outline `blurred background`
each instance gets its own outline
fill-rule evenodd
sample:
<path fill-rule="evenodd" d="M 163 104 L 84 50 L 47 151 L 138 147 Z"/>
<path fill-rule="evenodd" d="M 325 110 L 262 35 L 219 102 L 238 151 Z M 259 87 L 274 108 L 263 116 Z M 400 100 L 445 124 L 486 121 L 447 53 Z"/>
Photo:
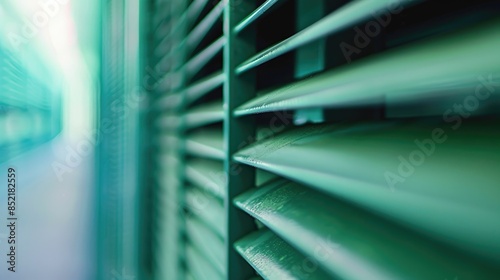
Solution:
<path fill-rule="evenodd" d="M 497 279 L 500 271 L 500 153 L 500 0 L 431 1 L 427 0 L 84 0 L 0 0 L 0 227 L 0 279 L 74 280 L 211 279 Z M 16 272 L 8 271 L 9 236 L 7 177 L 9 168 L 16 169 Z"/>
<path fill-rule="evenodd" d="M 96 279 L 95 221 L 96 209 L 95 158 L 95 146 L 81 141 L 90 141 L 96 136 L 91 134 L 96 125 L 100 77 L 100 16 L 100 1 L 11 1 L 0 1 L 0 160 L 2 181 L 7 183 L 7 167 L 16 167 L 18 177 L 17 188 L 17 271 L 13 273 L 7 270 L 8 236 L 7 219 L 7 184 L 3 188 L 0 197 L 2 226 L 0 232 L 0 250 L 2 254 L 2 266 L 0 273 L 1 279 Z"/>

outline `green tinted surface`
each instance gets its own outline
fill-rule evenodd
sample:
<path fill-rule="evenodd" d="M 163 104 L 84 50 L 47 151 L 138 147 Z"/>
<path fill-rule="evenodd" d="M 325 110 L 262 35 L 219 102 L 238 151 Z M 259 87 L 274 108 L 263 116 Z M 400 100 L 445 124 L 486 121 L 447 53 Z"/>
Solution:
<path fill-rule="evenodd" d="M 429 242 L 413 233 L 388 223 L 368 213 L 331 198 L 324 194 L 293 182 L 279 181 L 247 192 L 237 197 L 234 202 L 241 208 L 259 220 L 290 244 L 309 257 L 332 275 L 345 279 L 379 279 L 383 280 L 396 279 L 445 279 L 449 277 L 458 277 L 458 279 L 490 279 L 499 272 L 498 268 L 485 266 L 481 263 L 447 250 L 440 246 Z M 273 247 L 268 247 L 262 255 L 267 257 L 281 253 Z M 290 267 L 294 265 L 285 260 L 281 265 Z M 302 264 L 294 260 L 289 260 L 297 265 Z"/>
<path fill-rule="evenodd" d="M 271 8 L 278 6 L 278 4 L 281 4 L 285 2 L 285 0 L 267 0 L 250 14 L 241 21 L 234 29 L 235 32 L 238 33 L 240 32 L 248 26 L 253 23 L 266 14 L 266 12 L 270 11 Z"/>
<path fill-rule="evenodd" d="M 246 148 L 235 155 L 235 160 L 296 180 L 355 203 L 403 223 L 442 241 L 500 262 L 500 221 L 497 216 L 500 211 L 499 167 L 500 163 L 500 133 L 498 123 L 486 124 L 469 121 L 455 131 L 449 123 L 395 122 L 372 124 L 309 126 L 284 133 Z M 415 144 L 417 140 L 426 144 L 428 156 Z M 430 140 L 439 128 L 443 132 L 437 138 L 441 143 Z M 398 175 L 401 181 L 394 180 Z"/>
<path fill-rule="evenodd" d="M 223 275 L 216 270 L 209 262 L 200 252 L 198 248 L 192 244 L 186 243 L 186 264 L 189 270 L 197 280 L 206 280 L 223 279 Z"/>
<path fill-rule="evenodd" d="M 266 279 L 334 279 L 329 275 L 322 269 L 318 267 L 307 258 L 276 235 L 271 231 L 267 229 L 263 229 L 256 232 L 251 233 L 235 243 L 235 248 L 252 266 L 260 275 Z"/>
<path fill-rule="evenodd" d="M 228 221 L 226 246 L 225 250 L 228 261 L 226 268 L 228 279 L 237 280 L 245 280 L 255 275 L 254 269 L 236 251 L 233 246 L 234 242 L 251 232 L 257 230 L 252 218 L 231 203 L 234 197 L 242 193 L 246 190 L 254 187 L 255 169 L 251 167 L 239 164 L 233 160 L 233 155 L 244 145 L 248 145 L 248 140 L 254 138 L 256 126 L 253 120 L 241 118 L 237 119 L 233 117 L 234 109 L 254 97 L 255 93 L 256 80 L 254 74 L 237 76 L 235 72 L 236 67 L 247 57 L 255 53 L 256 41 L 256 32 L 250 28 L 243 34 L 236 34 L 233 28 L 255 9 L 258 4 L 256 1 L 250 1 L 228 0 L 223 2 L 230 3 L 224 11 L 223 24 L 223 35 L 228 39 L 223 51 L 223 70 L 226 77 L 223 87 L 224 113 L 223 131 L 224 135 L 224 146 L 226 153 L 224 164 L 224 170 L 227 175 L 227 191 L 224 197 L 225 205 L 225 214 Z"/>
<path fill-rule="evenodd" d="M 210 29 L 221 16 L 224 9 L 225 5 L 227 5 L 227 1 L 220 1 L 200 23 L 189 33 L 186 39 L 187 41 L 187 47 L 190 52 L 195 49 L 203 38 L 207 35 Z"/>
<path fill-rule="evenodd" d="M 208 46 L 190 60 L 189 60 L 185 66 L 186 68 L 185 70 L 188 77 L 191 77 L 198 73 L 203 67 L 219 53 L 221 52 L 223 47 L 226 42 L 226 38 L 221 37 Z"/>
<path fill-rule="evenodd" d="M 175 114 L 171 113 L 165 113 L 157 119 L 156 118 L 155 124 L 156 128 L 163 131 L 168 130 L 172 131 L 179 127 L 181 123 L 181 118 Z"/>
<path fill-rule="evenodd" d="M 222 198 L 226 192 L 225 179 L 225 174 L 223 171 L 222 162 L 203 159 L 192 159 L 187 161 L 187 163 L 185 171 L 185 175 L 188 180 L 197 186 L 211 193 L 220 198 Z"/>
<path fill-rule="evenodd" d="M 177 108 L 175 107 L 179 106 L 182 99 L 183 94 L 187 105 L 195 101 L 209 93 L 213 90 L 219 87 L 223 84 L 225 77 L 223 73 L 219 71 L 198 81 L 195 83 L 189 85 L 184 91 L 180 92 L 176 92 L 162 97 L 154 104 L 154 108 L 158 110 L 163 110 Z"/>
<path fill-rule="evenodd" d="M 192 128 L 209 124 L 222 121 L 224 116 L 222 104 L 222 100 L 198 106 L 188 111 L 185 117 L 187 127 Z"/>
<path fill-rule="evenodd" d="M 158 32 L 158 27 L 155 33 L 159 33 L 159 35 L 160 41 L 157 45 L 154 50 L 154 55 L 159 56 L 163 54 L 168 52 L 172 46 L 172 40 L 177 33 L 185 26 L 189 28 L 199 16 L 208 1 L 209 0 L 196 0 L 191 3 L 189 7 L 182 15 L 178 21 L 169 25 L 164 25 L 164 28 L 167 34 L 163 34 Z"/>
<path fill-rule="evenodd" d="M 405 5 L 417 3 L 422 0 L 359 0 L 352 1 L 296 34 L 277 44 L 264 50 L 243 62 L 236 69 L 237 73 L 242 73 L 258 66 L 281 55 L 313 41 L 339 31 L 371 17 L 373 13 L 385 10 L 392 6 Z"/>
<path fill-rule="evenodd" d="M 223 148 L 223 143 L 222 132 L 219 130 L 212 129 L 214 130 L 203 130 L 192 134 L 187 137 L 186 142 L 186 148 L 188 152 L 192 155 L 214 159 L 223 160 L 225 154 Z"/>
<path fill-rule="evenodd" d="M 197 218 L 188 216 L 186 219 L 186 235 L 192 244 L 197 247 L 204 256 L 210 263 L 218 272 L 220 274 L 225 275 L 225 270 L 224 241 L 209 228 L 199 220 Z"/>
<path fill-rule="evenodd" d="M 500 73 L 500 56 L 491 54 L 496 53 L 500 47 L 500 36 L 490 36 L 498 32 L 500 25 L 500 20 L 494 20 L 467 30 L 444 36 L 432 38 L 425 41 L 385 52 L 333 70 L 309 79 L 291 84 L 281 88 L 262 93 L 263 95 L 248 102 L 236 109 L 235 114 L 240 115 L 251 114 L 278 110 L 314 107 L 325 107 L 370 104 L 378 101 L 378 97 L 386 95 L 405 96 L 410 101 L 431 96 L 440 91 L 451 91 L 464 88 L 470 88 L 470 93 L 474 94 L 476 86 L 481 84 L 480 78 L 487 79 L 490 75 Z"/>
<path fill-rule="evenodd" d="M 224 209 L 222 203 L 220 199 L 204 191 L 204 190 L 193 187 L 187 187 L 186 194 L 186 206 L 189 211 L 201 220 L 210 228 L 212 232 L 216 233 L 223 240 L 225 236 L 225 226 Z"/>
<path fill-rule="evenodd" d="M 189 25 L 191 26 L 199 16 L 206 5 L 208 1 L 209 0 L 193 0 L 188 9 L 186 14 L 188 19 L 189 19 L 190 23 Z"/>
<path fill-rule="evenodd" d="M 187 102 L 190 103 L 197 100 L 218 87 L 222 86 L 223 82 L 224 82 L 225 76 L 222 72 L 216 72 L 216 73 L 205 78 L 198 82 L 191 85 L 187 88 L 185 93 L 186 95 Z"/>

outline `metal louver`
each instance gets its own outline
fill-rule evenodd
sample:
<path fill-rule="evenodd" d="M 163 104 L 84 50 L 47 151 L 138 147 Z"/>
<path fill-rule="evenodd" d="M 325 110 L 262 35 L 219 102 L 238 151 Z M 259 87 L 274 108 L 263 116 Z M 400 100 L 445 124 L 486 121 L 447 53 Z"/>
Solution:
<path fill-rule="evenodd" d="M 161 151 L 158 155 L 159 174 L 157 211 L 161 219 L 157 219 L 159 229 L 155 237 L 156 242 L 161 246 L 156 255 L 156 262 L 166 261 L 166 268 L 158 270 L 158 275 L 166 279 L 177 279 L 183 277 L 197 279 L 223 279 L 226 274 L 226 264 L 224 251 L 226 235 L 223 200 L 226 193 L 222 176 L 225 153 L 223 148 L 222 123 L 224 116 L 222 101 L 222 86 L 225 80 L 222 70 L 222 51 L 227 39 L 222 34 L 222 13 L 224 9 L 224 3 L 211 3 L 205 0 L 189 3 L 182 1 L 163 2 L 161 5 L 170 13 L 161 19 L 154 39 L 157 43 L 154 52 L 157 58 L 157 69 L 166 69 L 156 92 L 154 125 L 158 135 L 155 142 Z"/>
<path fill-rule="evenodd" d="M 500 21 L 498 17 L 500 2 L 491 0 L 452 2 L 390 0 L 376 1 L 282 0 L 158 1 L 154 5 L 152 60 L 156 71 L 164 73 L 152 95 L 151 113 L 155 183 L 154 274 L 160 279 L 353 279 L 491 279 L 500 272 L 500 188 L 498 168 L 500 164 L 500 136 L 498 113 L 500 82 Z"/>

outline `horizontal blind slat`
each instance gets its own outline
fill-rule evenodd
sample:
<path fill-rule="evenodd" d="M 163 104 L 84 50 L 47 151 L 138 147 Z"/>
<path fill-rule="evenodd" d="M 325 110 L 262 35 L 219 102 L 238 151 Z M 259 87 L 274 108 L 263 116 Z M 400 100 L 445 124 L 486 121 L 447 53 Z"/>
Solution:
<path fill-rule="evenodd" d="M 192 159 L 187 162 L 186 169 L 186 175 L 187 179 L 195 185 L 213 194 L 219 198 L 222 198 L 224 195 L 226 190 L 224 188 L 225 178 L 224 176 L 222 162 L 203 159 Z"/>
<path fill-rule="evenodd" d="M 500 48 L 500 37 L 490 35 L 500 28 L 500 20 L 495 20 L 448 36 L 443 36 L 390 51 L 333 70 L 283 87 L 276 90 L 271 90 L 241 106 L 234 111 L 236 116 L 288 109 L 294 109 L 310 107 L 327 107 L 370 104 L 378 101 L 377 97 L 385 95 L 392 95 L 403 98 L 409 102 L 431 96 L 440 91 L 445 93 L 449 91 L 469 88 L 472 94 L 482 80 L 500 73 L 500 56 L 490 55 Z"/>
<path fill-rule="evenodd" d="M 495 214 L 500 212 L 500 191 L 498 187 L 499 173 L 492 167 L 500 165 L 500 132 L 496 123 L 485 124 L 469 120 L 456 130 L 440 122 L 391 122 L 375 124 L 309 126 L 289 131 L 245 148 L 234 156 L 235 160 L 299 181 L 382 214 L 447 243 L 499 262 L 500 258 L 500 240 L 492 233 L 500 231 L 500 222 Z M 427 148 L 420 148 L 425 144 Z"/>
<path fill-rule="evenodd" d="M 226 38 L 222 37 L 215 41 L 210 45 L 202 51 L 200 52 L 190 60 L 189 60 L 185 66 L 186 76 L 187 74 L 188 78 L 193 76 L 197 73 L 213 58 L 217 55 L 217 53 L 221 52 L 223 47 L 226 42 Z"/>
<path fill-rule="evenodd" d="M 218 130 L 206 130 L 204 131 L 197 132 L 188 136 L 186 140 L 186 149 L 189 154 L 196 156 L 203 157 L 220 160 L 224 160 L 224 155 L 222 131 Z"/>
<path fill-rule="evenodd" d="M 196 248 L 193 244 L 187 243 L 185 247 L 186 255 L 186 263 L 190 272 L 194 275 L 197 280 L 204 280 L 223 279 L 223 275 L 218 272 L 213 266 L 211 266 L 207 259 L 203 257 L 198 248 Z"/>
<path fill-rule="evenodd" d="M 333 280 L 331 275 L 326 274 L 323 269 L 319 268 L 311 269 L 307 266 L 304 267 L 304 263 L 306 263 L 307 257 L 302 254 L 288 244 L 268 229 L 263 229 L 250 234 L 237 241 L 234 245 L 236 249 L 245 260 L 250 263 L 255 270 L 266 279 L 304 279 L 317 280 L 324 279 Z"/>
<path fill-rule="evenodd" d="M 487 279 L 497 273 L 495 266 L 487 266 L 473 258 L 466 258 L 442 247 L 398 226 L 392 225 L 373 215 L 331 198 L 319 192 L 292 182 L 281 181 L 273 183 L 247 192 L 235 198 L 236 205 L 256 218 L 291 245 L 317 263 L 333 276 L 337 276 L 341 279 L 378 279 L 382 280 L 393 279 L 440 279 L 447 275 L 456 276 L 460 279 Z"/>
<path fill-rule="evenodd" d="M 205 189 L 188 186 L 186 188 L 186 194 L 185 196 L 186 206 L 189 211 L 189 213 L 193 215 L 203 222 L 210 230 L 218 235 L 221 239 L 225 240 L 225 226 L 224 209 L 222 203 L 222 201 L 209 193 L 204 190 Z"/>
<path fill-rule="evenodd" d="M 191 243 L 197 247 L 204 256 L 211 264 L 221 275 L 225 275 L 224 268 L 225 268 L 224 261 L 224 242 L 220 237 L 216 235 L 202 223 L 196 218 L 192 217 L 186 217 L 186 234 Z"/>
<path fill-rule="evenodd" d="M 225 80 L 225 75 L 220 71 L 209 76 L 202 80 L 192 84 L 186 89 L 185 93 L 187 102 L 191 103 L 197 100 L 202 97 L 209 92 L 217 88 L 222 86 Z"/>
<path fill-rule="evenodd" d="M 372 16 L 372 14 L 385 9 L 389 6 L 396 4 L 401 5 L 405 5 L 414 4 L 422 0 L 380 0 L 376 1 L 370 0 L 357 0 L 347 4 L 321 19 L 312 25 L 279 43 L 264 50 L 240 64 L 236 69 L 236 73 L 240 74 L 258 66 L 281 55 L 313 41 L 339 31 L 345 28 L 355 24 Z"/>
<path fill-rule="evenodd" d="M 185 115 L 186 125 L 188 128 L 192 128 L 196 127 L 210 124 L 222 121 L 224 116 L 222 104 L 221 100 L 198 106 L 188 111 Z"/>
<path fill-rule="evenodd" d="M 234 31 L 235 33 L 239 33 L 253 23 L 259 19 L 264 15 L 272 8 L 273 8 L 279 5 L 276 4 L 281 4 L 285 2 L 287 0 L 267 0 L 239 23 L 239 24 L 234 27 Z"/>
<path fill-rule="evenodd" d="M 197 25 L 195 27 L 188 35 L 186 39 L 186 46 L 190 52 L 195 49 L 195 48 L 205 36 L 221 15 L 224 9 L 227 4 L 227 1 L 223 0 L 216 5 L 214 7 L 204 19 Z"/>
<path fill-rule="evenodd" d="M 160 98 L 154 105 L 156 110 L 163 110 L 167 109 L 176 108 L 180 103 L 182 98 L 181 95 L 185 95 L 185 101 L 188 105 L 203 97 L 204 95 L 217 88 L 222 86 L 225 79 L 225 75 L 220 71 L 217 72 L 189 85 L 186 89 L 180 92 L 175 92 L 166 96 Z"/>

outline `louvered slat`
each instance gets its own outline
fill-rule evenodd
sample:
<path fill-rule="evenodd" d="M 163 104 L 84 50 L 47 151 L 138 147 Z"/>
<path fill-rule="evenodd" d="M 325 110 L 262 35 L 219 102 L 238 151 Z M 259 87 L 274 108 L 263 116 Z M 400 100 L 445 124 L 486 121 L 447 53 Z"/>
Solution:
<path fill-rule="evenodd" d="M 240 74 L 292 50 L 318 39 L 339 31 L 345 28 L 353 25 L 371 17 L 373 13 L 384 10 L 393 5 L 411 5 L 424 0 L 381 0 L 377 1 L 367 0 L 358 0 L 349 3 L 296 34 L 285 40 L 260 52 L 242 63 L 237 67 L 236 72 Z"/>
<path fill-rule="evenodd" d="M 225 273 L 224 255 L 224 251 L 219 249 L 224 248 L 223 240 L 208 228 L 201 222 L 197 218 L 191 217 L 187 217 L 186 222 L 186 233 L 191 243 L 197 247 L 204 256 L 217 270 L 219 274 L 224 275 Z"/>
<path fill-rule="evenodd" d="M 211 75 L 193 84 L 187 88 L 185 93 L 186 95 L 186 102 L 191 103 L 202 97 L 211 91 L 221 86 L 225 80 L 224 74 L 220 72 Z"/>
<path fill-rule="evenodd" d="M 160 48 L 169 43 L 172 36 L 176 34 L 180 30 L 180 26 L 186 24 L 187 29 L 192 24 L 195 19 L 199 16 L 203 9 L 206 4 L 207 4 L 208 0 L 194 0 L 191 4 L 187 10 L 183 14 L 175 26 L 172 27 L 172 32 L 167 35 L 163 37 L 155 50 L 154 54 L 157 55 L 168 52 L 168 50 Z"/>
<path fill-rule="evenodd" d="M 154 95 L 151 96 L 152 102 L 157 102 L 160 98 L 179 97 L 178 107 L 162 108 L 157 111 L 152 110 L 150 115 L 153 120 L 153 127 L 157 134 L 166 135 L 158 139 L 163 140 L 157 149 L 161 149 L 161 156 L 167 156 L 172 159 L 164 165 L 158 164 L 155 172 L 160 179 L 156 188 L 158 194 L 155 198 L 157 213 L 155 217 L 160 220 L 161 227 L 155 232 L 157 243 L 153 243 L 153 248 L 157 248 L 159 253 L 156 257 L 158 263 L 154 276 L 160 279 L 177 279 L 184 278 L 185 274 L 192 272 L 185 269 L 186 249 L 187 244 L 182 233 L 185 231 L 185 221 L 184 217 L 186 204 L 184 200 L 183 177 L 185 161 L 183 161 L 185 152 L 184 145 L 184 134 L 185 124 L 180 108 L 184 108 L 183 97 L 178 94 L 184 86 L 183 71 L 181 67 L 187 59 L 185 49 L 176 48 L 186 33 L 190 19 L 184 16 L 188 11 L 187 3 L 183 1 L 166 1 L 168 15 L 166 15 L 164 21 L 169 24 L 168 35 L 153 34 L 160 37 L 156 39 L 157 43 L 155 55 L 159 60 L 153 69 L 145 70 L 157 80 L 154 86 Z"/>
<path fill-rule="evenodd" d="M 500 37 L 490 35 L 500 28 L 500 20 L 496 20 L 447 36 L 442 36 L 375 56 L 331 71 L 278 89 L 269 91 L 241 106 L 235 111 L 235 115 L 244 115 L 279 110 L 315 107 L 325 107 L 362 105 L 378 102 L 378 97 L 384 95 L 397 97 L 408 102 L 433 96 L 440 92 L 444 94 L 462 89 L 469 89 L 468 94 L 474 94 L 477 85 L 483 80 L 488 80 L 491 75 L 500 71 L 500 56 L 490 56 L 489 54 L 500 48 Z"/>
<path fill-rule="evenodd" d="M 249 15 L 240 22 L 234 29 L 235 32 L 238 33 L 240 32 L 263 16 L 265 13 L 286 1 L 287 0 L 266 0 L 265 2 L 256 9 Z"/>
<path fill-rule="evenodd" d="M 168 113 L 164 114 L 155 121 L 155 126 L 160 130 L 174 130 L 175 128 L 179 127 L 181 123 L 181 119 L 178 115 L 171 113 Z"/>
<path fill-rule="evenodd" d="M 191 32 L 186 39 L 186 47 L 190 50 L 194 50 L 195 48 L 206 35 L 210 29 L 215 23 L 220 16 L 221 16 L 227 1 L 219 1 L 210 12 Z"/>
<path fill-rule="evenodd" d="M 500 241 L 492 232 L 500 231 L 500 223 L 495 215 L 500 211 L 500 190 L 497 186 L 498 173 L 492 166 L 500 161 L 500 131 L 492 126 L 475 123 L 463 124 L 459 130 L 443 130 L 440 123 L 391 122 L 391 123 L 348 125 L 315 126 L 294 130 L 256 144 L 239 152 L 234 158 L 238 161 L 294 179 L 366 207 L 453 245 L 499 261 Z M 480 151 L 485 150 L 489 153 L 468 153 L 473 150 Z"/>
<path fill-rule="evenodd" d="M 192 2 L 186 14 L 187 14 L 187 18 L 192 22 L 198 18 L 202 11 L 202 10 L 206 5 L 208 1 L 209 0 L 196 0 Z"/>
<path fill-rule="evenodd" d="M 200 253 L 197 257 L 196 263 L 191 262 L 188 255 L 186 264 L 188 268 L 197 279 L 222 279 L 226 277 L 226 259 L 224 255 L 226 221 L 223 208 L 222 199 L 226 191 L 222 164 L 223 154 L 221 125 L 212 125 L 223 121 L 222 95 L 218 92 L 212 92 L 224 82 L 219 64 L 222 50 L 226 42 L 226 38 L 222 36 L 222 31 L 216 23 L 224 9 L 225 1 L 212 1 L 213 8 L 200 20 L 177 47 L 185 50 L 187 54 L 187 59 L 184 64 L 177 66 L 185 83 L 178 92 L 181 97 L 174 102 L 181 102 L 186 106 L 182 116 L 185 121 L 185 144 L 187 164 L 184 169 L 185 179 L 184 188 L 187 192 L 185 198 L 189 211 L 193 216 L 186 216 L 186 238 L 192 247 Z M 198 102 L 204 96 L 208 102 Z"/>
<path fill-rule="evenodd" d="M 243 194 L 234 200 L 237 205 L 259 220 L 290 244 L 305 254 L 331 274 L 342 279 L 436 279 L 452 275 L 465 279 L 486 279 L 499 272 L 494 266 L 486 266 L 472 258 L 467 259 L 452 251 L 437 247 L 434 243 L 428 242 L 417 235 L 386 223 L 369 214 L 334 200 L 325 195 L 294 183 L 279 181 Z M 268 255 L 277 252 L 271 247 Z"/>
<path fill-rule="evenodd" d="M 188 152 L 192 155 L 214 159 L 223 160 L 225 154 L 223 149 L 223 145 L 222 132 L 214 130 L 207 130 L 198 132 L 189 136 L 186 141 L 186 148 Z"/>
<path fill-rule="evenodd" d="M 267 229 L 263 229 L 249 234 L 235 243 L 235 248 L 252 266 L 256 271 L 266 279 L 305 279 L 318 280 L 322 279 L 334 280 L 334 278 L 316 265 L 310 260 L 291 246 L 289 245 L 271 231 Z"/>
<path fill-rule="evenodd" d="M 186 194 L 186 206 L 190 213 L 194 215 L 204 222 L 208 227 L 222 239 L 226 238 L 225 237 L 225 228 L 224 209 L 221 201 L 216 197 L 199 188 L 193 187 L 187 187 Z"/>
<path fill-rule="evenodd" d="M 186 173 L 187 179 L 191 181 L 194 184 L 212 193 L 221 199 L 225 193 L 224 174 L 221 162 L 201 159 L 194 159 L 189 161 L 186 167 Z"/>
<path fill-rule="evenodd" d="M 223 36 L 214 42 L 194 57 L 186 64 L 186 68 L 185 71 L 189 78 L 193 76 L 214 57 L 217 53 L 221 52 L 226 40 Z"/>
<path fill-rule="evenodd" d="M 190 110 L 190 111 L 186 113 L 185 117 L 186 121 L 186 125 L 190 128 L 192 128 L 210 124 L 222 121 L 224 116 L 223 112 L 222 103 L 221 101 L 217 101 L 212 103 L 199 106 Z"/>
<path fill-rule="evenodd" d="M 172 65 L 176 66 L 179 64 L 172 61 L 176 59 L 175 55 L 180 49 L 187 48 L 185 52 L 189 53 L 195 49 L 195 48 L 200 42 L 207 34 L 210 29 L 215 23 L 222 13 L 222 12 L 227 1 L 220 1 L 210 12 L 207 16 L 200 21 L 188 35 L 187 38 L 169 49 L 169 51 L 164 55 L 161 58 L 157 65 L 159 67 L 165 66 L 171 69 Z"/>
<path fill-rule="evenodd" d="M 155 109 L 165 109 L 174 108 L 180 105 L 181 99 L 181 95 L 185 95 L 185 101 L 188 105 L 193 102 L 197 100 L 218 87 L 222 86 L 225 79 L 225 77 L 221 72 L 217 72 L 196 82 L 192 84 L 183 92 L 179 93 L 175 93 L 161 98 L 155 105 Z"/>
<path fill-rule="evenodd" d="M 198 248 L 193 245 L 188 243 L 186 246 L 186 262 L 189 270 L 196 279 L 201 280 L 205 280 L 222 279 L 223 275 L 216 271 L 214 267 L 208 262 L 208 260 L 201 255 Z"/>

